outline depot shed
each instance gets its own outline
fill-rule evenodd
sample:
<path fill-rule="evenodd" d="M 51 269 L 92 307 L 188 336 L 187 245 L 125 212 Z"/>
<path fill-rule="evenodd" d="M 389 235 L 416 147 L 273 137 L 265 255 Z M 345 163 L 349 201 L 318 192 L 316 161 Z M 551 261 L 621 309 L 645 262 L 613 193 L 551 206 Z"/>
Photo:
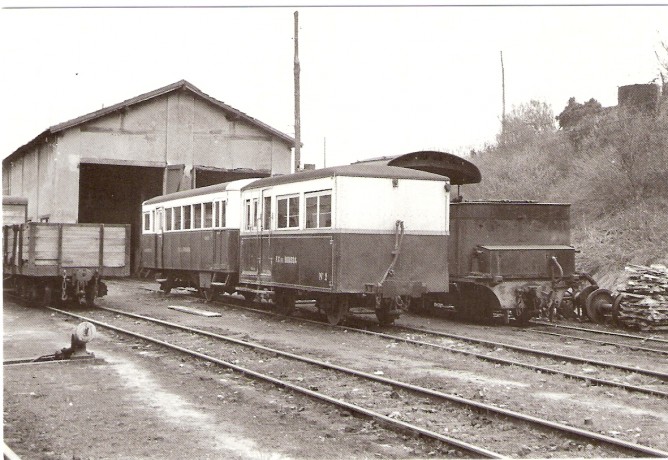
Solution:
<path fill-rule="evenodd" d="M 35 222 L 131 224 L 132 238 L 131 253 L 135 262 L 140 232 L 141 202 L 155 196 L 249 177 L 261 177 L 291 173 L 293 138 L 246 114 L 206 94 L 186 80 L 175 83 L 48 128 L 5 158 L 2 164 L 3 194 L 26 198 L 28 202 L 27 219 Z"/>

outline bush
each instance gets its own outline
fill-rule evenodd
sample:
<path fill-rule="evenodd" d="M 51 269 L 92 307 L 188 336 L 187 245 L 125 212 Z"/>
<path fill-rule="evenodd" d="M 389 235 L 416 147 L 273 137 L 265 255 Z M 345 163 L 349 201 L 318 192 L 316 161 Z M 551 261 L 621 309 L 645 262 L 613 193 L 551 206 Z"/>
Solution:
<path fill-rule="evenodd" d="M 577 149 L 572 142 L 572 131 L 534 131 L 521 137 L 520 142 L 505 143 L 489 147 L 472 159 L 481 170 L 483 182 L 466 190 L 466 199 L 505 199 L 568 202 L 572 203 L 572 243 L 583 252 L 577 258 L 580 269 L 594 273 L 620 269 L 626 264 L 668 263 L 668 97 L 664 100 L 656 113 L 636 112 L 614 108 L 596 112 L 578 121 L 586 126 L 577 133 L 587 133 L 578 138 Z"/>

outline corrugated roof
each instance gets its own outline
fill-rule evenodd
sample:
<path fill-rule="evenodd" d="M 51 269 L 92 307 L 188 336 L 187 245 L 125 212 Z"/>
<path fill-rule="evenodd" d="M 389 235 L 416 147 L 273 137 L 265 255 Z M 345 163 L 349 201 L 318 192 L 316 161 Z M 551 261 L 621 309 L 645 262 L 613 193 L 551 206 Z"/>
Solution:
<path fill-rule="evenodd" d="M 212 97 L 185 80 L 180 81 L 126 100 L 124 101 L 67 121 L 51 126 L 28 143 L 20 147 L 15 151 L 4 159 L 3 162 L 10 161 L 19 156 L 26 150 L 49 136 L 65 130 L 113 113 L 135 104 L 155 98 L 174 91 L 184 89 L 192 92 L 201 98 L 215 105 L 232 116 L 231 117 L 245 121 L 255 126 L 273 136 L 277 137 L 289 145 L 294 146 L 295 139 L 248 115 Z"/>
<path fill-rule="evenodd" d="M 339 176 L 356 177 L 391 178 L 442 181 L 448 180 L 448 178 L 443 176 L 427 172 L 400 167 L 390 166 L 379 164 L 353 164 L 319 169 L 315 170 L 309 170 L 287 175 L 279 175 L 257 180 L 245 186 L 242 190 L 260 188 L 289 183 L 300 182 L 322 178 Z"/>

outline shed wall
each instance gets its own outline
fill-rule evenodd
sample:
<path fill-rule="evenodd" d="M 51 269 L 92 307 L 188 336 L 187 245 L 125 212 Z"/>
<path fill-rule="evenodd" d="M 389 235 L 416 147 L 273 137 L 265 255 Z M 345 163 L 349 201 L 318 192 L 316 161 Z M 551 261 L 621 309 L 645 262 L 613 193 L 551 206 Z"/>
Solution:
<path fill-rule="evenodd" d="M 50 222 L 78 222 L 80 173 L 79 166 L 82 161 L 127 165 L 146 163 L 157 166 L 185 165 L 179 189 L 193 188 L 192 172 L 195 165 L 226 169 L 245 169 L 266 171 L 275 174 L 285 174 L 291 171 L 291 146 L 249 123 L 228 115 L 219 107 L 187 90 L 176 90 L 158 97 L 128 106 L 108 115 L 61 131 L 10 163 L 3 163 L 3 194 L 29 198 L 28 218 L 36 222 L 42 217 L 48 217 Z"/>

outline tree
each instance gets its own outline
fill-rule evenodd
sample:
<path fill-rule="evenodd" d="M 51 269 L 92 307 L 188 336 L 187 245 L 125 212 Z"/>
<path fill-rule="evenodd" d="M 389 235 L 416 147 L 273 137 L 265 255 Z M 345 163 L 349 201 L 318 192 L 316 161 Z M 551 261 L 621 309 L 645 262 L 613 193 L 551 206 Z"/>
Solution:
<path fill-rule="evenodd" d="M 551 132 L 555 131 L 554 114 L 552 109 L 547 103 L 534 100 L 513 107 L 510 113 L 506 115 L 505 120 L 499 140 L 502 145 L 526 143 L 541 133 Z"/>
<path fill-rule="evenodd" d="M 598 118 L 604 111 L 603 107 L 596 99 L 592 98 L 583 104 L 577 102 L 575 98 L 571 97 L 563 110 L 556 118 L 561 129 L 567 132 L 570 141 L 576 151 L 580 151 L 583 145 L 583 141 L 591 135 L 596 128 L 596 123 Z"/>

